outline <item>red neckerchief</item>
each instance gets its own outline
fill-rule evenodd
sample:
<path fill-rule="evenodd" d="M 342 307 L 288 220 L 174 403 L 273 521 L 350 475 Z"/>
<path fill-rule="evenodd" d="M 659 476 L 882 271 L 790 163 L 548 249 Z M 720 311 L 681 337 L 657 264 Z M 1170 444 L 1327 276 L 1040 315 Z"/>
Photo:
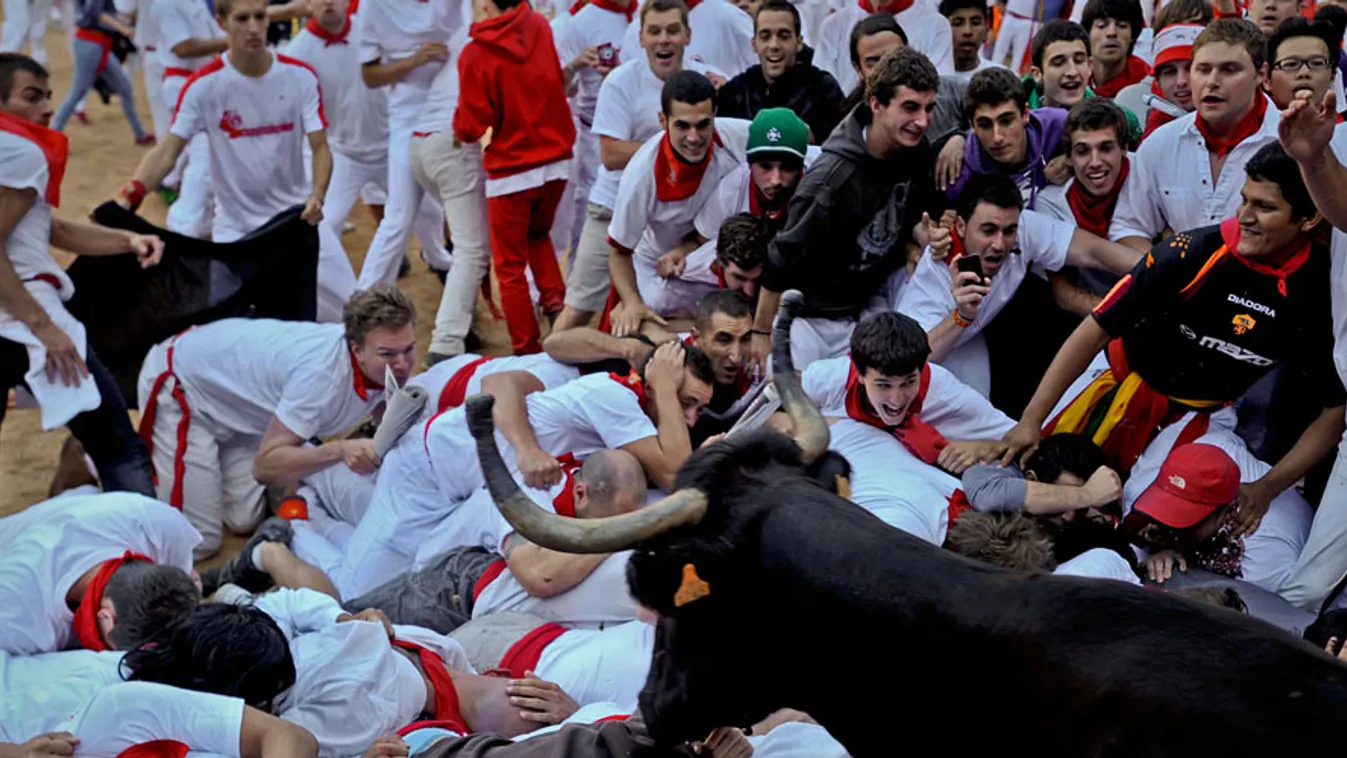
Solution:
<path fill-rule="evenodd" d="M 45 202 L 52 207 L 58 207 L 60 200 L 60 189 L 68 157 L 68 139 L 64 134 L 41 125 L 0 111 L 0 130 L 29 140 L 41 149 L 48 163 L 48 180 L 44 195 Z"/>
<path fill-rule="evenodd" d="M 462 735 L 469 735 L 471 731 L 460 713 L 460 704 L 458 694 L 442 657 L 430 649 L 410 641 L 396 639 L 391 641 L 391 646 L 413 652 L 418 656 L 422 669 L 430 683 L 435 696 L 434 722 L 415 722 L 397 731 L 400 737 L 416 729 L 432 725 L 443 727 Z"/>
<path fill-rule="evenodd" d="M 384 390 L 384 386 L 367 379 L 364 375 L 353 350 L 350 350 L 348 345 L 348 350 L 352 366 L 354 391 L 362 401 L 368 402 L 369 389 L 380 390 Z"/>
<path fill-rule="evenodd" d="M 609 377 L 614 381 L 632 391 L 637 397 L 643 408 L 647 400 L 646 389 L 643 380 L 634 369 L 624 376 L 613 372 L 609 372 Z"/>
<path fill-rule="evenodd" d="M 1123 88 L 1141 81 L 1151 74 L 1151 67 L 1142 59 L 1132 54 L 1128 59 L 1123 72 L 1106 82 L 1101 83 L 1095 82 L 1091 86 L 1096 95 L 1101 97 L 1114 98 Z"/>
<path fill-rule="evenodd" d="M 576 0 L 576 2 L 571 6 L 569 10 L 569 14 L 573 16 L 580 10 L 588 4 L 588 0 Z"/>
<path fill-rule="evenodd" d="M 1309 258 L 1312 246 L 1308 239 L 1303 247 L 1277 266 L 1272 266 L 1252 260 L 1238 254 L 1237 247 L 1241 234 L 1237 219 L 1230 218 L 1220 224 L 1220 231 L 1224 244 L 1233 257 L 1247 267 L 1258 273 L 1274 277 L 1278 280 L 1278 289 L 1283 296 L 1287 296 L 1286 278 L 1295 273 Z"/>
<path fill-rule="evenodd" d="M 1081 228 L 1098 236 L 1106 238 L 1110 220 L 1112 216 L 1121 190 L 1128 176 L 1130 169 L 1130 160 L 1124 155 L 1118 176 L 1111 190 L 1106 195 L 1098 196 L 1090 194 L 1083 185 L 1079 177 L 1072 183 L 1066 194 L 1068 203 L 1074 217 Z"/>
<path fill-rule="evenodd" d="M 564 475 L 563 487 L 560 493 L 553 499 L 554 511 L 557 515 L 573 518 L 577 517 L 576 512 L 574 492 L 574 473 L 580 469 L 582 462 L 576 459 L 572 453 L 567 452 L 557 458 Z"/>
<path fill-rule="evenodd" d="M 711 264 L 710 271 L 716 275 L 719 289 L 727 289 L 727 284 L 725 278 L 724 271 L 718 261 L 716 261 Z"/>
<path fill-rule="evenodd" d="M 311 17 L 304 28 L 318 38 L 323 40 L 325 48 L 335 44 L 349 45 L 348 38 L 352 25 L 349 16 L 344 19 L 344 25 L 338 33 L 334 34 L 319 24 L 315 17 Z"/>
<path fill-rule="evenodd" d="M 749 211 L 751 215 L 776 220 L 780 219 L 784 215 L 788 204 L 784 203 L 778 208 L 771 210 L 766 207 L 766 200 L 758 186 L 750 179 Z"/>
<path fill-rule="evenodd" d="M 359 5 L 359 0 L 350 0 L 346 9 L 346 14 L 349 16 L 355 15 L 358 11 Z"/>
<path fill-rule="evenodd" d="M 848 417 L 891 433 L 911 452 L 927 464 L 934 465 L 940 453 L 949 443 L 934 426 L 921 420 L 920 413 L 930 385 L 930 371 L 929 364 L 923 366 L 920 376 L 920 386 L 917 397 L 913 400 L 902 423 L 895 427 L 885 424 L 874 411 L 865 395 L 864 387 L 853 363 L 850 368 L 845 391 L 845 405 Z"/>
<path fill-rule="evenodd" d="M 115 758 L 185 758 L 189 751 L 189 746 L 176 740 L 162 739 L 133 745 L 119 753 Z"/>
<path fill-rule="evenodd" d="M 947 531 L 953 529 L 959 517 L 964 513 L 974 508 L 962 489 L 957 489 L 949 496 L 947 510 L 948 516 L 947 527 Z"/>
<path fill-rule="evenodd" d="M 675 202 L 685 200 L 693 196 L 699 188 L 705 172 L 712 160 L 715 146 L 721 140 L 716 133 L 704 159 L 696 164 L 689 164 L 676 154 L 666 131 L 659 144 L 654 167 L 657 186 L 657 200 L 661 202 Z"/>
<path fill-rule="evenodd" d="M 885 5 L 881 5 L 878 10 L 896 15 L 910 8 L 915 4 L 915 0 L 897 0 Z M 859 0 L 859 6 L 869 14 L 873 14 L 877 12 L 875 5 L 869 0 Z"/>
<path fill-rule="evenodd" d="M 947 264 L 951 266 L 951 271 L 953 271 L 953 264 L 958 257 L 967 254 L 967 251 L 965 243 L 954 227 L 950 227 L 951 243 L 951 249 L 947 259 Z"/>
<path fill-rule="evenodd" d="M 104 562 L 89 583 L 75 611 L 73 625 L 76 636 L 83 649 L 95 651 L 106 651 L 111 649 L 104 640 L 97 623 L 97 613 L 101 606 L 106 585 L 115 572 L 125 563 L 136 561 L 155 562 L 150 557 L 127 550 L 122 557 Z"/>
<path fill-rule="evenodd" d="M 446 383 L 438 399 L 437 412 L 442 412 L 460 406 L 464 403 L 468 384 L 479 368 L 485 363 L 493 359 L 484 355 L 472 361 L 455 372 Z"/>
<path fill-rule="evenodd" d="M 687 0 L 686 4 L 688 9 L 689 13 L 699 5 L 702 0 Z"/>
<path fill-rule="evenodd" d="M 1142 137 L 1142 142 L 1157 128 L 1175 119 L 1175 117 L 1156 108 L 1151 108 L 1148 113 Z M 1153 80 L 1151 88 L 1151 93 L 1157 97 L 1164 99 L 1163 92 L 1157 80 Z"/>
<path fill-rule="evenodd" d="M 627 7 L 623 7 L 612 0 L 589 0 L 589 4 L 607 11 L 624 15 L 629 23 L 632 19 L 637 11 L 637 4 L 635 0 L 632 0 Z"/>
<path fill-rule="evenodd" d="M 1256 133 L 1261 128 L 1267 109 L 1267 100 L 1260 90 L 1254 94 L 1255 102 L 1248 112 L 1236 125 L 1230 137 L 1218 136 L 1199 114 L 1196 118 L 1196 126 L 1207 144 L 1208 150 L 1219 158 L 1226 156 L 1239 144 Z"/>

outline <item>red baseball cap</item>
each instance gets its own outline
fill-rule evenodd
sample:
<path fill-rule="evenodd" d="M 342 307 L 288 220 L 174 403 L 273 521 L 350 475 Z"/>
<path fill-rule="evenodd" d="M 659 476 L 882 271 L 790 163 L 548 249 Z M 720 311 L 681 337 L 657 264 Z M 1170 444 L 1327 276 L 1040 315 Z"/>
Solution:
<path fill-rule="evenodd" d="M 1221 507 L 1234 501 L 1238 495 L 1241 474 L 1236 462 L 1221 448 L 1209 444 L 1191 443 L 1174 449 L 1165 461 L 1156 479 L 1137 500 L 1133 509 L 1164 525 L 1178 529 L 1186 529 L 1197 524 Z"/>

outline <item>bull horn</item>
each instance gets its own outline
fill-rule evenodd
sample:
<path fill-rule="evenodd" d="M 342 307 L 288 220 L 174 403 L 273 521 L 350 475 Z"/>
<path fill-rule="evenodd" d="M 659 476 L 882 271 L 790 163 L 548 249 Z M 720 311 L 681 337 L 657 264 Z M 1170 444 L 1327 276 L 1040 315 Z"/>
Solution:
<path fill-rule="evenodd" d="M 678 526 L 696 524 L 708 510 L 706 496 L 698 490 L 680 490 L 658 502 L 631 513 L 602 518 L 584 519 L 561 517 L 540 507 L 521 491 L 502 458 L 496 443 L 492 411 L 495 398 L 486 394 L 479 394 L 467 399 L 465 411 L 470 432 L 476 441 L 480 465 L 488 490 L 501 513 L 517 532 L 537 545 L 562 552 L 580 554 L 610 553 L 624 550 Z"/>
<path fill-rule="evenodd" d="M 829 427 L 818 409 L 803 391 L 800 379 L 795 373 L 791 356 L 790 337 L 791 325 L 803 307 L 803 295 L 797 290 L 789 290 L 782 294 L 772 336 L 772 357 L 774 380 L 783 405 L 794 427 L 794 440 L 801 449 L 803 461 L 808 465 L 819 458 L 827 449 L 830 437 Z"/>

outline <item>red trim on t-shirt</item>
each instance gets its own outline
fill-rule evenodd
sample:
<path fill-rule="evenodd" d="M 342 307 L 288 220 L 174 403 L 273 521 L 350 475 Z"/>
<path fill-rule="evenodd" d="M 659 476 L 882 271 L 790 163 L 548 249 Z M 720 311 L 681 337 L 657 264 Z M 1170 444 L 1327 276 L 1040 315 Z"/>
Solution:
<path fill-rule="evenodd" d="M 323 100 L 320 82 L 318 75 L 315 69 L 307 63 L 298 59 L 280 53 L 276 53 L 276 58 L 279 62 L 301 67 L 313 74 L 316 86 L 318 90 L 318 112 L 323 129 L 327 129 L 329 125 L 325 115 Z"/>
<path fill-rule="evenodd" d="M 217 56 L 191 74 L 179 93 L 177 101 L 174 107 L 173 120 L 175 122 L 183 100 L 187 92 L 194 83 L 209 75 L 220 71 L 224 69 L 225 63 L 222 56 Z"/>
<path fill-rule="evenodd" d="M 476 601 L 487 587 L 507 569 L 507 563 L 505 559 L 501 558 L 490 564 L 483 574 L 474 585 L 473 592 L 473 600 Z"/>
<path fill-rule="evenodd" d="M 438 399 L 437 413 L 452 409 L 461 406 L 465 401 L 467 385 L 480 367 L 493 358 L 486 356 L 482 356 L 468 363 L 455 372 L 446 383 Z"/>

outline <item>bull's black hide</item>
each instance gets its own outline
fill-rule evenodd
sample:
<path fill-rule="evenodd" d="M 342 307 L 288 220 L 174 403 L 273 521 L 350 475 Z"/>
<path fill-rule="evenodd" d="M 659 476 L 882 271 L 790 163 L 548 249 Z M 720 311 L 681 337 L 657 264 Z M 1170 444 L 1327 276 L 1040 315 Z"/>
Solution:
<path fill-rule="evenodd" d="M 129 407 L 137 406 L 136 380 L 145 355 L 153 345 L 189 327 L 229 317 L 249 317 L 312 321 L 316 316 L 318 241 L 316 229 L 299 218 L 302 207 L 286 210 L 249 235 L 233 243 L 214 243 L 180 235 L 154 226 L 142 218 L 110 201 L 95 209 L 94 221 L 105 226 L 160 236 L 166 244 L 162 263 L 144 270 L 132 255 L 78 258 L 67 270 L 76 288 L 68 309 L 86 326 L 91 345 L 114 376 Z"/>
<path fill-rule="evenodd" d="M 662 613 L 650 675 L 639 705 L 653 737 L 664 744 L 704 738 L 715 726 L 751 724 L 779 707 L 808 711 L 858 758 L 912 754 L 975 756 L 1260 756 L 1341 754 L 1341 721 L 1347 714 L 1347 668 L 1296 637 L 1241 614 L 1118 582 L 1006 572 L 959 557 L 886 525 L 865 510 L 832 494 L 804 472 L 794 443 L 765 431 L 697 451 L 678 475 L 677 487 L 696 487 L 709 495 L 710 507 L 700 523 L 668 532 L 637 547 L 627 568 L 630 587 L 638 601 Z M 677 608 L 673 600 L 691 565 L 710 593 Z"/>

